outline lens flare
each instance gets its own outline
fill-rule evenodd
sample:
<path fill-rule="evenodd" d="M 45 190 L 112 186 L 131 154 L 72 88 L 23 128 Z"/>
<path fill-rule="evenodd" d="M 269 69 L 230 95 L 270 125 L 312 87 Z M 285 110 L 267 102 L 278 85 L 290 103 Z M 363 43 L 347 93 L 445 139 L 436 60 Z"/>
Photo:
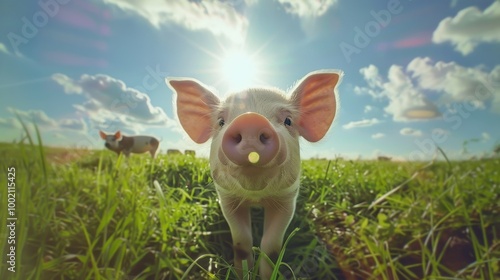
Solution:
<path fill-rule="evenodd" d="M 255 62 L 253 57 L 250 56 L 242 51 L 231 51 L 226 53 L 222 60 L 221 70 L 221 74 L 223 79 L 231 90 L 243 89 L 252 85 L 256 78 L 257 72 L 257 66 Z"/>

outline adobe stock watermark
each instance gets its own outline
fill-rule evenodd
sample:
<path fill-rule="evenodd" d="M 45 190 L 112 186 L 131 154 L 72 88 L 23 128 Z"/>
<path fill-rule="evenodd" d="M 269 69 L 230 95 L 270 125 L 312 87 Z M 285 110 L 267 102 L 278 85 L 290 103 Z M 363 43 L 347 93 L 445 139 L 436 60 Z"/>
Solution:
<path fill-rule="evenodd" d="M 25 17 L 21 17 L 22 25 L 19 33 L 10 32 L 6 35 L 8 39 L 12 48 L 16 54 L 20 52 L 18 48 L 21 44 L 27 44 L 31 38 L 32 39 L 39 33 L 39 29 L 45 27 L 48 23 L 50 18 L 52 18 L 58 14 L 62 5 L 65 5 L 72 0 L 38 0 L 38 5 L 41 9 L 35 12 L 30 18 Z"/>
<path fill-rule="evenodd" d="M 484 102 L 493 98 L 495 92 L 500 92 L 500 81 L 483 81 L 475 88 L 474 94 L 473 92 L 474 99 L 460 103 L 456 103 L 451 106 L 452 110 L 443 114 L 443 120 L 451 125 L 451 130 L 454 131 L 458 130 L 462 125 L 464 121 L 470 117 L 473 112 L 479 109 L 478 102 Z M 431 134 L 431 136 L 421 140 L 417 139 L 413 142 L 418 148 L 409 154 L 409 161 L 422 161 L 431 156 L 436 154 L 439 145 L 444 143 L 449 139 L 449 135 L 447 132 L 439 130 L 434 130 Z"/>
<path fill-rule="evenodd" d="M 370 44 L 372 39 L 380 34 L 382 28 L 387 27 L 390 23 L 392 19 L 393 15 L 399 15 L 403 10 L 403 6 L 399 0 L 388 0 L 386 8 L 377 12 L 373 10 L 370 11 L 370 15 L 372 16 L 373 20 L 368 21 L 364 26 L 363 29 L 357 26 L 354 27 L 354 35 L 352 44 L 348 43 L 344 41 L 339 44 L 340 49 L 346 60 L 349 64 L 352 60 L 352 55 L 361 53 L 361 50 L 365 48 Z M 413 0 L 406 0 L 411 1 Z"/>
<path fill-rule="evenodd" d="M 15 255 L 17 251 L 16 236 L 17 232 L 16 229 L 17 225 L 16 204 L 16 168 L 13 166 L 9 166 L 6 171 L 7 171 L 7 182 L 5 187 L 7 187 L 7 196 L 5 199 L 5 206 L 3 206 L 7 208 L 7 217 L 6 222 L 7 232 L 6 237 L 7 241 L 5 247 L 7 252 L 6 255 L 7 259 L 6 263 L 8 264 L 7 270 L 11 272 L 16 272 L 16 264 L 19 257 Z"/>

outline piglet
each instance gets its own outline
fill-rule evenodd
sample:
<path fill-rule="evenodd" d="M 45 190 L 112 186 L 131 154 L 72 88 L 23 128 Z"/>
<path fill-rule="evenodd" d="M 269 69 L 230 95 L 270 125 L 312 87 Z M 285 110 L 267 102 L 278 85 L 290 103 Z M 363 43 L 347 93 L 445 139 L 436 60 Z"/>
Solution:
<path fill-rule="evenodd" d="M 285 232 L 294 214 L 299 187 L 300 161 L 299 135 L 311 142 L 316 142 L 323 138 L 334 120 L 337 108 L 336 87 L 344 74 L 340 71 L 316 71 L 307 75 L 292 89 L 289 95 L 275 88 L 252 88 L 229 95 L 223 102 L 206 86 L 194 79 L 170 79 L 166 81 L 175 93 L 176 111 L 181 125 L 191 139 L 197 143 L 203 143 L 212 138 L 210 154 L 210 168 L 223 214 L 229 225 L 233 242 L 234 266 L 242 278 L 242 261 L 247 260 L 249 267 L 253 267 L 252 238 L 250 207 L 259 206 L 264 208 L 264 231 L 260 246 L 262 251 L 275 261 L 281 249 Z M 273 267 L 262 257 L 258 271 L 262 279 L 270 279 Z"/>
<path fill-rule="evenodd" d="M 118 154 L 123 153 L 127 157 L 129 157 L 130 153 L 142 153 L 149 152 L 154 159 L 155 154 L 159 146 L 159 141 L 155 138 L 151 136 L 128 136 L 122 135 L 120 131 L 118 131 L 114 134 L 107 134 L 102 131 L 99 131 L 100 136 L 105 142 L 105 147 L 117 153 Z"/>

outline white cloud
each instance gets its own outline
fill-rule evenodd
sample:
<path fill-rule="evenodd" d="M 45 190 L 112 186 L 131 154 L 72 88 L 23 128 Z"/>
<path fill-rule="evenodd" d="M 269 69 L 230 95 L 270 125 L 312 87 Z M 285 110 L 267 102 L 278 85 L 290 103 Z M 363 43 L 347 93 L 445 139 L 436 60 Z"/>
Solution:
<path fill-rule="evenodd" d="M 356 86 L 354 90 L 357 94 L 367 94 L 376 99 L 388 99 L 388 105 L 384 108 L 385 112 L 393 116 L 393 121 L 405 121 L 437 118 L 441 116 L 436 105 L 426 97 L 426 93 L 431 92 L 438 93 L 438 105 L 448 105 L 458 102 L 469 102 L 472 107 L 486 109 L 486 103 L 491 101 L 491 110 L 500 114 L 500 64 L 488 72 L 483 66 L 473 67 L 464 67 L 454 62 L 433 61 L 429 58 L 417 57 L 408 64 L 405 71 L 400 65 L 392 65 L 389 69 L 387 79 L 382 78 L 377 68 L 374 64 L 359 70 L 369 87 L 362 87 Z"/>
<path fill-rule="evenodd" d="M 380 122 L 378 119 L 374 118 L 370 119 L 365 119 L 358 121 L 353 121 L 348 123 L 344 125 L 343 126 L 344 129 L 349 129 L 357 127 L 366 127 L 374 125 L 380 123 Z"/>
<path fill-rule="evenodd" d="M 0 52 L 7 53 L 5 54 L 10 54 L 10 53 L 6 46 L 4 45 L 6 44 L 0 43 Z"/>
<path fill-rule="evenodd" d="M 367 113 L 373 110 L 373 107 L 369 105 L 366 105 L 364 109 L 364 113 Z"/>
<path fill-rule="evenodd" d="M 59 139 L 66 139 L 68 138 L 64 135 L 60 133 L 55 133 L 53 134 L 54 138 Z"/>
<path fill-rule="evenodd" d="M 436 128 L 432 130 L 432 134 L 437 135 L 448 135 L 450 132 L 447 130 L 439 128 Z"/>
<path fill-rule="evenodd" d="M 493 100 L 492 110 L 500 113 L 500 107 L 494 104 L 500 104 L 500 66 L 497 66 L 489 73 L 481 67 L 469 68 L 461 66 L 454 62 L 447 62 L 439 61 L 434 63 L 429 57 L 423 58 L 417 57 L 408 64 L 407 70 L 412 73 L 412 77 L 417 79 L 419 87 L 425 90 L 430 90 L 442 93 L 441 102 L 447 104 L 454 102 L 463 102 L 468 101 L 478 108 L 485 108 L 485 101 Z"/>
<path fill-rule="evenodd" d="M 375 139 L 379 139 L 385 137 L 385 134 L 383 133 L 378 133 L 371 135 L 371 138 Z"/>
<path fill-rule="evenodd" d="M 45 128 L 57 128 L 58 124 L 55 120 L 47 116 L 47 114 L 43 111 L 39 110 L 35 110 L 23 111 L 8 107 L 7 109 L 10 113 L 18 115 L 23 121 L 26 124 L 31 124 L 35 122 L 37 126 Z"/>
<path fill-rule="evenodd" d="M 0 42 L 0 53 L 3 53 L 12 56 L 19 58 L 17 59 L 22 59 L 28 62 L 31 62 L 31 60 L 27 58 L 20 52 L 16 50 L 13 51 L 15 52 L 11 52 L 7 46 L 3 43 Z"/>
<path fill-rule="evenodd" d="M 70 119 L 66 118 L 58 120 L 52 118 L 47 115 L 44 111 L 40 110 L 32 110 L 24 111 L 10 107 L 6 108 L 11 114 L 16 115 L 26 124 L 24 125 L 31 126 L 34 122 L 40 129 L 49 130 L 71 130 L 77 132 L 85 133 L 87 130 L 87 125 L 80 119 Z M 7 119 L 0 119 L 0 125 L 7 126 L 7 122 L 11 122 L 10 127 L 15 128 L 20 128 L 22 127 L 18 120 L 14 118 Z"/>
<path fill-rule="evenodd" d="M 58 122 L 60 128 L 65 129 L 76 130 L 87 131 L 87 126 L 83 119 L 63 119 Z"/>
<path fill-rule="evenodd" d="M 242 43 L 245 37 L 248 26 L 248 19 L 238 12 L 238 5 L 248 4 L 254 1 L 246 2 L 242 0 L 235 4 L 231 4 L 232 2 L 213 0 L 195 1 L 184 1 L 146 0 L 140 1 L 118 0 L 102 0 L 106 3 L 117 7 L 126 12 L 136 14 L 147 20 L 157 28 L 173 24 L 181 26 L 189 30 L 206 30 L 217 36 L 223 36 L 236 43 Z"/>
<path fill-rule="evenodd" d="M 384 109 L 385 112 L 393 116 L 393 120 L 398 121 L 403 121 L 427 119 L 435 118 L 441 116 L 436 106 L 427 99 L 422 91 L 415 86 L 412 81 L 399 65 L 392 65 L 389 69 L 386 81 L 381 76 L 377 67 L 372 64 L 367 67 L 360 69 L 360 71 L 367 83 L 369 87 L 355 87 L 355 92 L 359 94 L 368 94 L 377 99 L 387 99 L 389 103 Z"/>
<path fill-rule="evenodd" d="M 382 87 L 383 85 L 382 79 L 380 76 L 379 71 L 377 67 L 371 64 L 367 67 L 360 69 L 360 72 L 364 77 L 370 87 Z"/>
<path fill-rule="evenodd" d="M 422 136 L 422 131 L 410 128 L 404 128 L 400 130 L 400 134 L 406 136 L 416 136 L 414 137 Z"/>
<path fill-rule="evenodd" d="M 433 34 L 433 42 L 438 44 L 446 42 L 450 42 L 454 47 L 458 51 L 464 55 L 470 54 L 478 44 L 485 42 L 500 42 L 500 1 L 493 1 L 493 3 L 483 11 L 477 8 L 472 6 L 459 11 L 455 17 L 448 17 L 442 20 Z"/>
<path fill-rule="evenodd" d="M 73 105 L 76 109 L 91 120 L 92 127 L 103 129 L 111 131 L 118 129 L 128 129 L 128 131 L 136 132 L 144 130 L 146 126 L 167 126 L 169 119 L 162 108 L 153 106 L 148 95 L 132 88 L 127 87 L 124 82 L 106 75 L 97 75 L 93 76 L 85 74 L 81 76 L 79 80 L 74 80 L 62 74 L 54 74 L 52 77 L 54 81 L 63 87 L 66 93 L 70 94 L 74 93 L 81 94 L 88 99 L 84 103 Z"/>
<path fill-rule="evenodd" d="M 18 129 L 22 127 L 18 120 L 15 118 L 0 118 L 0 127 L 7 128 L 9 128 Z"/>
<path fill-rule="evenodd" d="M 451 9 L 452 8 L 456 7 L 459 1 L 460 0 L 452 0 L 450 4 Z"/>
<path fill-rule="evenodd" d="M 483 132 L 481 136 L 484 142 L 485 140 L 485 142 L 491 139 L 490 134 L 486 132 Z"/>
<path fill-rule="evenodd" d="M 82 90 L 82 89 L 79 85 L 74 83 L 72 79 L 65 75 L 64 74 L 56 73 L 57 74 L 53 74 L 51 78 L 64 88 L 64 92 L 68 94 L 81 94 Z"/>
<path fill-rule="evenodd" d="M 319 17 L 323 15 L 333 6 L 339 1 L 337 0 L 320 0 L 316 1 L 304 0 L 277 0 L 285 8 L 286 12 L 291 14 L 296 15 L 302 18 L 310 18 Z"/>

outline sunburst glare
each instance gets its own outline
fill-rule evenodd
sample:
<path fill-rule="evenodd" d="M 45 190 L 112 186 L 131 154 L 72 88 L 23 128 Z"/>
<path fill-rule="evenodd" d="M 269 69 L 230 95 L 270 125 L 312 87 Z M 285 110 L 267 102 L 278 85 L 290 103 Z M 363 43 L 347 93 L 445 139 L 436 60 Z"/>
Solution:
<path fill-rule="evenodd" d="M 242 50 L 233 50 L 231 51 L 227 51 L 221 59 L 220 71 L 221 79 L 225 83 L 229 90 L 236 90 L 245 88 L 250 86 L 256 82 L 258 78 L 258 66 L 257 62 L 255 58 L 247 54 Z"/>

